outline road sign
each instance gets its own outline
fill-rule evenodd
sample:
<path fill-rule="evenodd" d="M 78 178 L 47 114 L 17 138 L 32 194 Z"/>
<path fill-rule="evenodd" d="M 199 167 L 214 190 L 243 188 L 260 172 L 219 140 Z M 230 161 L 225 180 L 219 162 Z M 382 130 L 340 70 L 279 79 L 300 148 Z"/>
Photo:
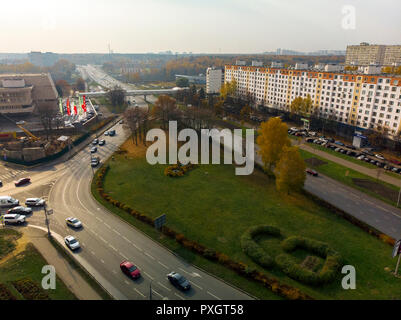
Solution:
<path fill-rule="evenodd" d="M 394 258 L 401 254 L 401 240 L 398 240 L 395 245 L 393 251 L 393 258 Z"/>
<path fill-rule="evenodd" d="M 166 224 L 166 216 L 165 214 L 155 219 L 154 225 L 156 229 L 160 230 L 163 226 L 164 225 Z"/>
<path fill-rule="evenodd" d="M 47 215 L 52 215 L 54 213 L 53 209 L 49 209 L 48 211 L 47 209 Z"/>

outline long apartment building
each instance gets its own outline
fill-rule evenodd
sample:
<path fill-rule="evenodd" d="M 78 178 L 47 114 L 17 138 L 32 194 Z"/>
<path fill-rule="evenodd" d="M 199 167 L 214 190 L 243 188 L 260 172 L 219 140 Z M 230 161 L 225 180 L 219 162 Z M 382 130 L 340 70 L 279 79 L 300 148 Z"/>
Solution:
<path fill-rule="evenodd" d="M 231 65 L 225 65 L 225 82 L 230 82 L 235 79 L 237 83 L 237 95 L 244 97 L 251 95 L 257 104 L 288 111 L 293 100 L 298 97 L 306 97 L 310 96 L 320 116 L 366 129 L 373 129 L 387 127 L 390 133 L 395 134 L 401 129 L 401 78 L 391 77 L 384 75 L 372 75 L 352 73 L 344 73 L 302 70 Z"/>
<path fill-rule="evenodd" d="M 401 65 L 401 45 L 371 45 L 367 43 L 362 43 L 359 45 L 352 45 L 347 47 L 346 58 L 346 65 L 371 65 L 371 64 L 384 66 Z"/>

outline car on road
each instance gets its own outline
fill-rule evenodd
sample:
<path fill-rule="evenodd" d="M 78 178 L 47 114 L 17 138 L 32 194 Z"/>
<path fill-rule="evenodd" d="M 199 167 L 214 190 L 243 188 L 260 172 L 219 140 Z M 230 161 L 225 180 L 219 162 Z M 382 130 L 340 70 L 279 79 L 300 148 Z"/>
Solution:
<path fill-rule="evenodd" d="M 376 154 L 375 155 L 376 158 L 381 160 L 385 160 L 385 159 L 382 155 Z"/>
<path fill-rule="evenodd" d="M 94 139 L 96 140 L 93 140 L 92 145 L 95 146 L 99 144 L 99 140 L 98 139 Z"/>
<path fill-rule="evenodd" d="M 366 156 L 362 155 L 357 158 L 357 159 L 362 161 L 363 159 L 364 161 L 365 157 Z"/>
<path fill-rule="evenodd" d="M 106 141 L 104 139 L 99 141 L 99 146 L 103 146 L 106 145 Z"/>
<path fill-rule="evenodd" d="M 91 161 L 91 167 L 95 168 L 96 167 L 99 165 L 100 161 L 100 160 L 96 158 L 92 158 Z"/>
<path fill-rule="evenodd" d="M 31 182 L 31 179 L 29 178 L 23 178 L 19 179 L 20 180 L 14 182 L 15 186 L 17 187 L 25 185 Z"/>
<path fill-rule="evenodd" d="M 8 214 L 4 215 L 4 222 L 5 224 L 9 224 L 20 225 L 25 223 L 25 216 L 24 216 L 17 214 Z"/>
<path fill-rule="evenodd" d="M 3 183 L 0 179 L 0 187 L 4 186 L 3 185 Z"/>
<path fill-rule="evenodd" d="M 32 214 L 32 208 L 22 207 L 24 206 L 20 206 L 12 208 L 7 211 L 7 214 L 15 214 L 24 215 L 28 215 Z"/>
<path fill-rule="evenodd" d="M 107 131 L 103 134 L 106 136 L 109 136 L 109 131 Z"/>
<path fill-rule="evenodd" d="M 26 122 L 22 120 L 23 121 L 20 121 L 16 122 L 16 125 L 25 125 L 26 123 Z"/>
<path fill-rule="evenodd" d="M 111 130 L 110 132 L 109 130 L 109 136 L 112 137 L 116 135 L 116 131 L 115 130 Z"/>
<path fill-rule="evenodd" d="M 131 262 L 127 261 L 123 261 L 120 265 L 120 268 L 123 273 L 133 279 L 138 279 L 141 275 L 140 270 Z"/>
<path fill-rule="evenodd" d="M 46 203 L 44 199 L 36 198 L 28 198 L 30 199 L 26 199 L 25 205 L 29 207 L 43 207 Z"/>
<path fill-rule="evenodd" d="M 6 196 L 1 196 L 0 199 L 0 207 L 3 208 L 12 208 L 20 205 L 19 202 L 20 201 L 13 198 L 14 197 Z"/>
<path fill-rule="evenodd" d="M 308 169 L 306 170 L 307 174 L 311 175 L 315 177 L 318 177 L 318 172 L 315 171 L 311 169 Z"/>
<path fill-rule="evenodd" d="M 97 148 L 96 147 L 93 147 L 93 149 L 92 147 L 90 151 L 92 154 L 97 152 Z"/>
<path fill-rule="evenodd" d="M 71 218 L 67 218 L 66 221 L 67 226 L 77 229 L 82 228 L 82 222 L 76 218 L 70 217 Z"/>
<path fill-rule="evenodd" d="M 169 275 L 168 273 L 167 277 L 171 284 L 180 289 L 184 291 L 188 291 L 191 287 L 191 286 L 188 280 L 183 276 L 173 271 Z"/>
<path fill-rule="evenodd" d="M 65 244 L 73 251 L 78 250 L 80 248 L 80 244 L 78 240 L 74 237 L 72 236 L 68 236 L 64 238 Z"/>

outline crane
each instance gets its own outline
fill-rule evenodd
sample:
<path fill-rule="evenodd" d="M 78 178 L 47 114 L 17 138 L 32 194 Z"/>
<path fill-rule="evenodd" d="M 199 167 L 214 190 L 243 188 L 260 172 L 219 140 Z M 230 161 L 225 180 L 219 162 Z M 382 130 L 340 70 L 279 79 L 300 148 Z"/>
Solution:
<path fill-rule="evenodd" d="M 14 124 L 19 128 L 33 141 L 38 141 L 41 139 L 37 137 L 29 131 L 23 127 L 22 126 L 22 125 L 17 124 L 14 120 L 4 114 L 1 114 L 2 116 Z"/>

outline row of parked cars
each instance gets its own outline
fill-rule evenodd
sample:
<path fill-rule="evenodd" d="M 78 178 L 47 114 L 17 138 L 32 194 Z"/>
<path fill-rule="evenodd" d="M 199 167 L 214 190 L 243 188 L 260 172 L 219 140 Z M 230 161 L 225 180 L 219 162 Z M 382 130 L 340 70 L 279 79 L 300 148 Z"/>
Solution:
<path fill-rule="evenodd" d="M 26 216 L 32 214 L 33 210 L 32 208 L 39 207 L 44 207 L 46 203 L 44 199 L 36 198 L 30 198 L 26 199 L 25 204 L 26 207 L 20 205 L 20 201 L 9 196 L 2 196 L 0 199 L 0 208 L 9 208 L 3 218 L 4 224 L 21 225 L 26 222 Z"/>

